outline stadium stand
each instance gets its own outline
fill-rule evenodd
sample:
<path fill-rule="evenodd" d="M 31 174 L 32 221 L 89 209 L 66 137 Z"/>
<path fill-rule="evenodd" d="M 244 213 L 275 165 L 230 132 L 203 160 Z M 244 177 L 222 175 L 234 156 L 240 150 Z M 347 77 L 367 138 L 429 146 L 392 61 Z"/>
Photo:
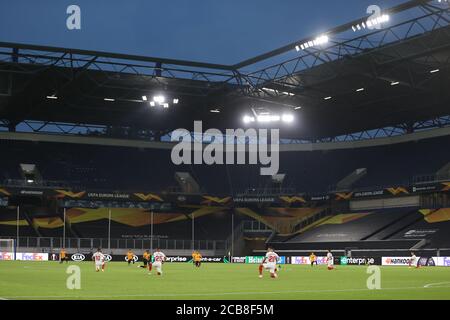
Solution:
<path fill-rule="evenodd" d="M 204 192 L 215 194 L 231 194 L 251 188 L 270 188 L 270 178 L 259 175 L 259 167 L 250 165 L 230 166 L 174 166 L 170 160 L 170 150 L 131 148 L 34 142 L 0 140 L 3 151 L 10 156 L 0 158 L 1 176 L 5 181 L 21 178 L 18 171 L 20 163 L 35 163 L 46 181 L 65 181 L 72 186 L 113 190 L 166 190 L 176 185 L 174 175 L 176 171 L 189 171 L 202 187 Z M 362 188 L 370 186 L 385 186 L 391 184 L 412 184 L 415 175 L 433 174 L 450 161 L 450 149 L 441 147 L 450 143 L 450 136 L 385 146 L 341 150 L 302 152 L 280 152 L 280 171 L 287 174 L 284 186 L 292 188 L 300 192 L 319 192 L 328 191 L 334 184 L 357 168 L 367 168 L 367 174 L 355 184 L 354 188 Z"/>

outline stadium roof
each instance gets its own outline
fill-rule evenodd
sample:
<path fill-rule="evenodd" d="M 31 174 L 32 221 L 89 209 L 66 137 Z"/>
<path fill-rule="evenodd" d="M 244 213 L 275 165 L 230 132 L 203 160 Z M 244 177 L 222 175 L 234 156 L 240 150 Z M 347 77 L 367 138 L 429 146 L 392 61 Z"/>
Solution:
<path fill-rule="evenodd" d="M 205 128 L 229 128 L 246 127 L 242 122 L 243 115 L 260 110 L 280 114 L 289 112 L 295 115 L 295 123 L 283 125 L 280 132 L 284 138 L 318 139 L 389 126 L 397 126 L 407 131 L 413 131 L 415 123 L 450 114 L 450 13 L 449 4 L 432 1 L 410 1 L 384 12 L 390 15 L 390 20 L 381 29 L 353 31 L 353 27 L 368 20 L 367 16 L 325 32 L 329 40 L 326 44 L 297 50 L 304 43 L 309 43 L 318 35 L 297 42 L 235 65 L 224 65 L 81 50 L 9 43 L 0 43 L 0 118 L 3 126 L 13 129 L 24 120 L 48 122 L 113 126 L 155 131 L 160 136 L 177 128 L 192 129 L 194 120 L 203 120 Z M 162 94 L 169 103 L 168 108 L 149 107 L 149 100 Z"/>

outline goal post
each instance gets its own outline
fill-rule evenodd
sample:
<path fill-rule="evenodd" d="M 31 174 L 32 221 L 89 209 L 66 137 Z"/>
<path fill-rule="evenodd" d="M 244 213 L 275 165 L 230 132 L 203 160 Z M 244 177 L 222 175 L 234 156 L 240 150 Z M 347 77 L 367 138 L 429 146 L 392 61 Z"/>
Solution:
<path fill-rule="evenodd" d="M 16 260 L 16 240 L 14 239 L 0 239 L 0 260 Z"/>

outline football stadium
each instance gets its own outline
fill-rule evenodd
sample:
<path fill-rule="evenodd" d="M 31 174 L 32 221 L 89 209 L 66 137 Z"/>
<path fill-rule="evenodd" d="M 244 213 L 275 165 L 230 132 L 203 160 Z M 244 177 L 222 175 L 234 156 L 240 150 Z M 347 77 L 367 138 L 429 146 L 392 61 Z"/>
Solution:
<path fill-rule="evenodd" d="M 0 300 L 450 300 L 450 2 L 443 0 L 381 1 L 365 10 L 351 10 L 321 30 L 306 29 L 286 42 L 275 40 L 278 31 L 267 35 L 269 50 L 229 63 L 203 53 L 204 60 L 182 56 L 190 33 L 174 58 L 155 53 L 137 54 L 124 50 L 97 50 L 104 39 L 83 40 L 95 4 L 85 1 L 65 2 L 49 11 L 46 23 L 51 26 L 58 10 L 59 23 L 75 45 L 50 45 L 58 42 L 13 41 L 14 28 L 8 24 L 8 10 L 2 2 L 0 49 Z M 224 42 L 225 54 L 239 54 L 239 49 Z M 163 36 L 152 40 L 137 39 L 130 33 L 131 41 L 165 41 Z M 321 17 L 314 16 L 298 25 L 306 25 Z M 109 41 L 121 44 L 111 32 Z M 126 16 L 128 3 L 120 6 Z M 132 18 L 121 24 L 133 25 Z"/>

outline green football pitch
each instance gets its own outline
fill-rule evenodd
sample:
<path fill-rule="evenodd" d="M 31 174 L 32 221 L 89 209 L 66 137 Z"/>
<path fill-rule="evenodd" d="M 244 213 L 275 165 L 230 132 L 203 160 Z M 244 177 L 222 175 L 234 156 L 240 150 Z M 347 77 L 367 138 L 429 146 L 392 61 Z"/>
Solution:
<path fill-rule="evenodd" d="M 371 275 L 364 266 L 337 266 L 336 270 L 328 271 L 324 265 L 315 267 L 294 265 L 283 265 L 277 279 L 271 279 L 266 271 L 262 279 L 258 278 L 257 265 L 241 264 L 203 264 L 199 270 L 187 263 L 166 263 L 163 267 L 164 274 L 160 277 L 153 273 L 149 275 L 146 269 L 137 268 L 138 264 L 128 266 L 126 263 L 116 262 L 108 263 L 105 272 L 95 272 L 93 263 L 85 262 L 62 264 L 54 262 L 0 261 L 0 299 L 39 299 L 43 300 L 62 299 L 149 299 L 157 300 L 168 299 L 191 299 L 200 300 L 211 299 L 260 300 L 293 299 L 297 300 L 330 299 L 450 299 L 450 268 L 440 267 L 425 267 L 418 269 L 410 269 L 406 267 L 380 267 L 381 289 L 371 290 L 367 288 L 367 280 Z M 80 266 L 80 289 L 68 289 L 66 283 L 71 274 L 67 274 L 67 267 L 72 265 Z"/>

